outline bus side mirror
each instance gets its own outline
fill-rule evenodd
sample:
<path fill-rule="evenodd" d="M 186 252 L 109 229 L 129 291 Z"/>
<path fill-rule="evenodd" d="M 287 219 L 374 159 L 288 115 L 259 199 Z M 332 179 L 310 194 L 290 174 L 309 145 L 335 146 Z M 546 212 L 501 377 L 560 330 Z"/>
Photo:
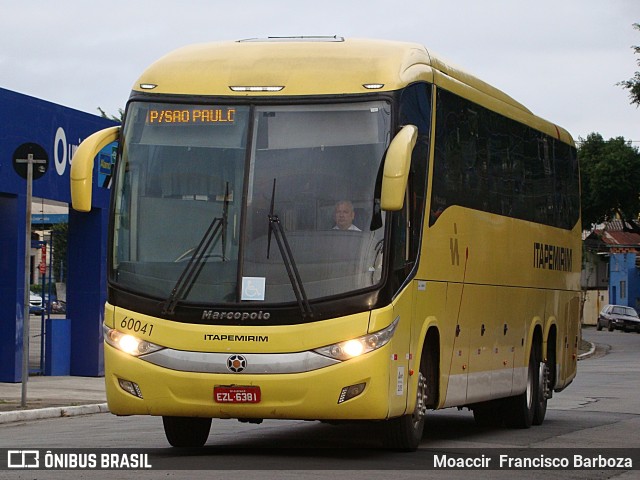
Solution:
<path fill-rule="evenodd" d="M 86 138 L 79 146 L 73 156 L 71 164 L 70 176 L 71 180 L 70 184 L 71 190 L 72 208 L 77 211 L 88 212 L 91 210 L 92 197 L 92 175 L 95 158 L 104 147 L 118 139 L 120 129 L 119 125 L 98 131 Z"/>
<path fill-rule="evenodd" d="M 388 211 L 397 211 L 402 209 L 404 202 L 413 149 L 416 143 L 418 130 L 416 126 L 410 125 L 405 125 L 391 142 L 387 151 L 384 167 L 383 174 L 381 196 L 381 209 Z"/>

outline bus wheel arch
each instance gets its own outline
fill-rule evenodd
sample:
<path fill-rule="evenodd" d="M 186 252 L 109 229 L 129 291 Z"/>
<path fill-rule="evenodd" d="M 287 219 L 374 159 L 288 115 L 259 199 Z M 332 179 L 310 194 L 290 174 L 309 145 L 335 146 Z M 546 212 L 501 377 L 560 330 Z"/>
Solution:
<path fill-rule="evenodd" d="M 435 409 L 439 405 L 440 381 L 440 337 L 438 329 L 432 325 L 428 330 L 423 343 L 420 362 L 422 366 L 422 359 L 425 358 L 426 364 L 426 369 L 425 376 L 427 388 L 427 395 L 425 401 L 427 409 Z"/>
<path fill-rule="evenodd" d="M 426 415 L 427 410 L 436 408 L 439 402 L 440 348 L 440 340 L 439 333 L 436 327 L 430 327 L 426 334 L 420 354 L 418 371 L 413 374 L 417 376 L 417 382 L 415 406 L 412 412 L 387 421 L 385 432 L 385 442 L 389 448 L 401 451 L 415 451 L 418 447 L 423 435 Z"/>
<path fill-rule="evenodd" d="M 550 329 L 547 341 L 547 350 L 545 360 L 549 368 L 548 398 L 551 398 L 554 389 L 558 382 L 557 362 L 558 346 L 557 338 L 558 336 L 557 327 L 554 323 Z"/>

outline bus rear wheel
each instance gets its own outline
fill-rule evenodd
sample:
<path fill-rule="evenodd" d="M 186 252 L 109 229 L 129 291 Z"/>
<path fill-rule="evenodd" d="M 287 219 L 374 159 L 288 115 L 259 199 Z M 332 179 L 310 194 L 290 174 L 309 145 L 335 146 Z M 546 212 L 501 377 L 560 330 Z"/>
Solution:
<path fill-rule="evenodd" d="M 556 334 L 555 330 L 549 336 L 547 348 L 547 358 L 543 362 L 541 354 L 538 360 L 539 367 L 538 390 L 538 396 L 536 397 L 535 410 L 533 421 L 533 425 L 542 425 L 546 414 L 548 399 L 552 398 L 556 375 Z"/>
<path fill-rule="evenodd" d="M 547 385 L 549 381 L 549 368 L 544 362 L 538 362 L 539 367 L 537 395 L 534 399 L 534 416 L 532 422 L 533 425 L 541 425 L 543 422 L 546 414 L 547 406 L 547 397 L 546 395 Z"/>
<path fill-rule="evenodd" d="M 163 424 L 167 440 L 173 447 L 186 448 L 202 447 L 206 442 L 208 438 L 212 421 L 212 418 L 186 417 L 181 417 L 163 416 Z"/>
<path fill-rule="evenodd" d="M 525 429 L 532 426 L 535 414 L 537 402 L 541 395 L 539 381 L 539 359 L 534 345 L 531 352 L 528 369 L 526 390 L 520 395 L 507 399 L 507 408 L 505 414 L 505 422 L 507 426 L 514 428 L 521 428 Z"/>

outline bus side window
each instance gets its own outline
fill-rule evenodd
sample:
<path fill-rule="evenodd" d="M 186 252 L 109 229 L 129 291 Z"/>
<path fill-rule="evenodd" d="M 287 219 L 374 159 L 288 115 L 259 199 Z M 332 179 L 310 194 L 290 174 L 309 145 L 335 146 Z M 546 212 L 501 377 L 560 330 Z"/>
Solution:
<path fill-rule="evenodd" d="M 411 169 L 409 174 L 407 198 L 405 202 L 406 232 L 407 243 L 405 247 L 405 262 L 414 262 L 417 256 L 422 234 L 422 226 L 424 218 L 424 210 L 426 203 L 427 179 L 429 167 L 429 153 L 431 114 L 431 99 L 432 85 L 424 83 L 418 83 L 408 87 L 403 91 L 401 99 L 400 120 L 400 125 L 415 125 L 418 129 L 418 138 L 412 153 Z"/>

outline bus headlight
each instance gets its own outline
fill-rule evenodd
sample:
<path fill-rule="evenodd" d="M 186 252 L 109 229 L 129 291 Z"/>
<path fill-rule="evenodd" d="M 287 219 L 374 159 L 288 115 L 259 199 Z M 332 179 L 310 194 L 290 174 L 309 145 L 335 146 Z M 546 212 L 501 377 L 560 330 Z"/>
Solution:
<path fill-rule="evenodd" d="M 382 330 L 357 338 L 319 348 L 314 350 L 315 352 L 328 357 L 344 361 L 378 349 L 387 344 L 392 338 L 399 321 L 399 316 L 391 325 Z"/>
<path fill-rule="evenodd" d="M 104 339 L 106 343 L 124 352 L 133 356 L 138 356 L 150 353 L 165 348 L 151 342 L 138 338 L 130 334 L 121 332 L 117 330 L 106 327 L 103 327 Z"/>

